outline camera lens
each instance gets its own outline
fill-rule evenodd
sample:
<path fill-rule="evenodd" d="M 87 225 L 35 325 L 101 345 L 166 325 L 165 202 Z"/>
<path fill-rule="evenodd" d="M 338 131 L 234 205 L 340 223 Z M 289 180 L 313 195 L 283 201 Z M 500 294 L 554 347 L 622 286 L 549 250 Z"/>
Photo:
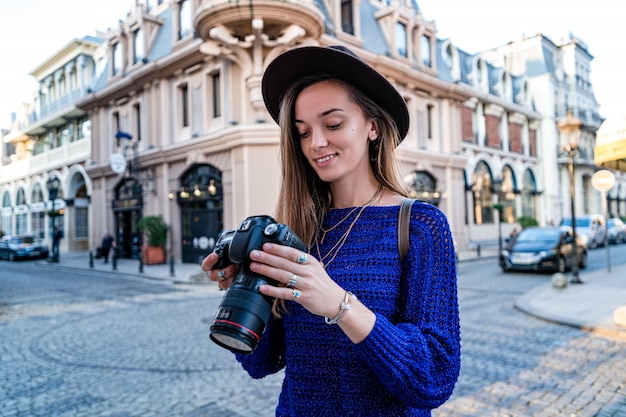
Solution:
<path fill-rule="evenodd" d="M 252 289 L 257 286 L 242 285 L 234 283 L 228 290 L 222 300 L 210 329 L 210 337 L 217 344 L 234 352 L 247 354 L 252 352 L 256 347 L 271 313 L 272 301 L 267 297 Z"/>

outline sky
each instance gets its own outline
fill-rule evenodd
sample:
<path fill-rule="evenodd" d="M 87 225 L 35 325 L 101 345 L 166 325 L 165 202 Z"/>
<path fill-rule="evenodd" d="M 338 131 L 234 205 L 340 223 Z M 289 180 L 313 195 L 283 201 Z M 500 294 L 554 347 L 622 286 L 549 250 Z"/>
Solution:
<path fill-rule="evenodd" d="M 434 20 L 438 29 L 437 38 L 448 38 L 458 47 L 470 53 L 499 46 L 540 32 L 555 41 L 567 37 L 570 32 L 587 44 L 594 59 L 591 64 L 591 80 L 596 98 L 600 104 L 600 114 L 604 117 L 616 117 L 626 114 L 623 102 L 626 95 L 626 27 L 619 0 L 598 0 L 592 1 L 570 0 L 416 0 L 426 20 Z M 22 0 L 11 2 L 3 2 L 0 11 L 2 18 L 0 29 L 0 128 L 9 129 L 11 114 L 37 88 L 34 79 L 29 73 L 58 50 L 74 39 L 113 27 L 126 15 L 136 0 Z"/>

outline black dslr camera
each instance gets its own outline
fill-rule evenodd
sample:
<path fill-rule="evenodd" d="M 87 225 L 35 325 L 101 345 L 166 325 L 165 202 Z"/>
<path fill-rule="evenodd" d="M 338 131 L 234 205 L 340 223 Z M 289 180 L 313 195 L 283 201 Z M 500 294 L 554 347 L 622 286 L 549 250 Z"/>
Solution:
<path fill-rule="evenodd" d="M 236 353 L 251 353 L 256 347 L 271 314 L 273 299 L 258 292 L 259 286 L 266 284 L 277 285 L 276 281 L 252 272 L 249 267 L 250 262 L 249 255 L 252 250 L 261 249 L 264 243 L 269 242 L 292 247 L 308 253 L 308 248 L 296 234 L 287 225 L 277 223 L 270 215 L 250 216 L 242 222 L 238 229 L 225 231 L 220 236 L 213 250 L 220 257 L 213 269 L 222 269 L 231 264 L 242 264 L 230 287 L 222 299 L 210 329 L 210 338 L 219 345 Z"/>

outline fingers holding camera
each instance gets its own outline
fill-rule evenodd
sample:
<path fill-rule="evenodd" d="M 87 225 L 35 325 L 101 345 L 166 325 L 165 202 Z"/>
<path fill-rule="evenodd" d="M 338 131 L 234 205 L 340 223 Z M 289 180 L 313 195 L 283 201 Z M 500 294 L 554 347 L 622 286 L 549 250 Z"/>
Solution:
<path fill-rule="evenodd" d="M 201 264 L 201 269 L 209 273 L 209 279 L 218 283 L 218 287 L 220 291 L 229 288 L 237 272 L 238 265 L 232 264 L 223 269 L 215 269 L 213 268 L 220 258 L 216 253 L 212 253 L 205 257 Z"/>

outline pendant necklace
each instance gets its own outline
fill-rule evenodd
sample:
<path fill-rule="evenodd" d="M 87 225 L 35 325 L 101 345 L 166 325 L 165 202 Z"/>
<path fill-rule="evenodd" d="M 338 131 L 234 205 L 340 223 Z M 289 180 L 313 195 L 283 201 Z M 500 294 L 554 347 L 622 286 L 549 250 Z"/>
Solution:
<path fill-rule="evenodd" d="M 355 212 L 360 207 L 356 207 L 352 210 L 342 219 L 338 223 L 326 230 L 320 227 L 322 234 L 319 238 L 315 240 L 316 251 L 320 262 L 325 269 L 335 258 L 347 240 L 350 233 L 353 227 L 356 223 L 365 209 L 367 207 L 374 202 L 377 197 L 381 194 L 382 189 L 382 185 L 380 185 L 372 197 L 365 205 L 361 206 L 359 211 L 354 219 L 347 229 L 329 251 L 323 256 L 321 254 L 319 244 L 323 244 L 327 233 L 333 230 L 341 224 Z M 330 260 L 326 261 L 330 256 Z"/>

